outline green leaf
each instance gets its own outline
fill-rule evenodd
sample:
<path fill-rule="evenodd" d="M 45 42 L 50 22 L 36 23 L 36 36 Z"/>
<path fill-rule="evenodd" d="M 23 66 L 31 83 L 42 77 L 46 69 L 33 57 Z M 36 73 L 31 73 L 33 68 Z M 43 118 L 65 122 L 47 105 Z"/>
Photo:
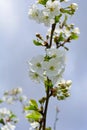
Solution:
<path fill-rule="evenodd" d="M 4 125 L 5 125 L 4 120 L 2 119 L 0 119 L 0 123 Z"/>
<path fill-rule="evenodd" d="M 0 99 L 0 103 L 3 103 L 3 100 Z"/>
<path fill-rule="evenodd" d="M 30 110 L 36 110 L 38 109 L 34 106 L 31 105 L 27 106 L 24 108 L 25 111 Z"/>
<path fill-rule="evenodd" d="M 61 15 L 55 16 L 55 23 L 58 23 L 62 15 L 63 14 L 59 14 Z"/>
<path fill-rule="evenodd" d="M 29 102 L 29 106 L 25 106 L 24 110 L 26 111 L 29 110 L 38 110 L 38 106 L 37 102 L 33 99 L 32 98 Z"/>
<path fill-rule="evenodd" d="M 64 41 L 64 38 L 62 33 L 60 33 L 58 40 L 58 42 L 63 41 Z"/>
<path fill-rule="evenodd" d="M 46 130 L 51 130 L 51 127 L 47 127 L 49 128 L 46 128 Z"/>
<path fill-rule="evenodd" d="M 16 118 L 16 115 L 15 115 L 12 113 L 11 112 L 10 119 Z"/>
<path fill-rule="evenodd" d="M 72 40 L 77 40 L 79 36 L 75 33 L 72 32 L 70 38 Z"/>
<path fill-rule="evenodd" d="M 38 108 L 38 104 L 37 104 L 36 100 L 32 99 L 29 101 L 29 104 L 36 107 L 37 108 Z"/>
<path fill-rule="evenodd" d="M 39 101 L 40 104 L 42 104 L 46 101 L 46 97 L 42 97 Z"/>
<path fill-rule="evenodd" d="M 60 2 L 63 2 L 65 0 L 60 0 Z"/>
<path fill-rule="evenodd" d="M 36 40 L 33 40 L 33 43 L 37 46 L 42 46 L 42 43 Z"/>
<path fill-rule="evenodd" d="M 62 25 L 63 26 L 65 26 L 67 21 L 68 17 L 66 14 L 63 22 Z"/>
<path fill-rule="evenodd" d="M 51 57 L 47 55 L 44 57 L 44 61 L 50 62 L 48 61 L 53 57 Z"/>
<path fill-rule="evenodd" d="M 32 112 L 26 115 L 26 118 L 31 119 L 35 121 L 39 121 L 42 117 L 42 116 L 39 112 L 35 111 Z"/>
<path fill-rule="evenodd" d="M 61 8 L 60 10 L 62 13 L 66 13 L 70 15 L 73 15 L 75 11 L 74 10 Z"/>
<path fill-rule="evenodd" d="M 68 51 L 69 51 L 69 47 L 68 49 L 65 45 L 64 48 Z"/>
<path fill-rule="evenodd" d="M 45 6 L 48 0 L 38 0 L 38 3 L 44 5 Z"/>

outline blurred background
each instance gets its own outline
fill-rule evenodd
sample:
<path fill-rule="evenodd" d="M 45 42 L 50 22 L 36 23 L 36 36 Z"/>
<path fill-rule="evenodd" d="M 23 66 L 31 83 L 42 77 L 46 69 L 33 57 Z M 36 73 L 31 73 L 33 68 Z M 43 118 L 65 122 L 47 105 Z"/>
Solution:
<path fill-rule="evenodd" d="M 33 98 L 38 99 L 44 94 L 43 89 L 44 91 L 43 86 L 32 82 L 28 76 L 28 68 L 27 61 L 31 59 L 34 56 L 39 54 L 44 53 L 44 49 L 34 46 L 32 41 L 35 37 L 35 32 L 41 33 L 44 37 L 48 28 L 44 27 L 41 23 L 40 25 L 35 22 L 28 19 L 28 14 L 29 6 L 35 2 L 35 0 L 0 0 L 0 98 L 5 90 L 9 90 L 12 88 L 18 87 L 22 87 L 24 92 L 29 98 Z M 69 50 L 67 53 L 67 63 L 66 70 L 64 75 L 64 79 L 71 79 L 73 82 L 71 90 L 71 97 L 64 101 L 55 101 L 53 98 L 51 103 L 50 101 L 50 105 L 48 115 L 48 126 L 53 126 L 55 118 L 55 114 L 56 106 L 58 106 L 59 110 L 60 110 L 58 118 L 59 118 L 57 125 L 57 130 L 87 130 L 87 76 L 87 57 L 86 59 L 87 53 L 87 20 L 87 14 L 86 16 L 87 8 L 87 2 L 85 1 L 75 0 L 71 0 L 71 2 L 76 2 L 79 6 L 79 8 L 74 16 L 70 19 L 71 23 L 75 23 L 76 27 L 79 27 L 81 32 L 79 40 L 75 41 L 72 41 L 69 46 Z M 19 118 L 20 116 L 20 121 L 17 125 L 17 126 L 16 130 L 24 130 L 24 129 L 28 130 L 30 126 L 27 120 L 25 119 L 23 114 L 21 114 L 20 110 L 20 108 L 22 112 L 21 105 L 19 104 L 15 104 L 12 106 L 7 106 L 7 107 L 12 109 L 15 113 L 18 113 Z M 1 105 L 0 108 L 2 107 Z"/>

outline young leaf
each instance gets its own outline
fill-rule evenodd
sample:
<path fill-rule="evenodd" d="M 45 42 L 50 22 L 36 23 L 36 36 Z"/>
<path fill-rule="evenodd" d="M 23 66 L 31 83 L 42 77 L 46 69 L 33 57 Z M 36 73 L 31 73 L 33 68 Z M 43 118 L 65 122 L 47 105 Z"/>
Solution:
<path fill-rule="evenodd" d="M 42 116 L 39 112 L 35 111 L 32 112 L 26 115 L 26 118 L 36 121 L 39 121 L 42 117 Z"/>
<path fill-rule="evenodd" d="M 62 15 L 63 14 L 59 14 L 61 15 L 55 16 L 55 23 L 58 23 Z"/>
<path fill-rule="evenodd" d="M 60 0 L 60 2 L 63 2 L 65 0 Z"/>
<path fill-rule="evenodd" d="M 51 127 L 47 127 L 49 128 L 46 128 L 46 130 L 51 130 Z"/>
<path fill-rule="evenodd" d="M 74 10 L 61 8 L 61 10 L 60 8 L 61 13 L 65 13 L 71 15 L 73 15 L 75 11 Z"/>
<path fill-rule="evenodd" d="M 3 103 L 3 100 L 0 99 L 0 103 Z"/>
<path fill-rule="evenodd" d="M 77 40 L 79 36 L 75 33 L 72 33 L 70 37 L 71 40 Z"/>
<path fill-rule="evenodd" d="M 62 25 L 62 27 L 65 26 L 68 18 L 66 14 L 63 22 Z"/>
<path fill-rule="evenodd" d="M 16 118 L 16 115 L 15 115 L 12 113 L 11 112 L 10 119 Z"/>
<path fill-rule="evenodd" d="M 60 33 L 58 40 L 58 42 L 63 41 L 64 41 L 64 38 L 62 33 Z"/>
<path fill-rule="evenodd" d="M 37 102 L 33 99 L 32 98 L 29 102 L 29 104 L 36 107 L 37 109 L 38 107 L 38 106 Z"/>
<path fill-rule="evenodd" d="M 38 0 L 38 3 L 44 5 L 45 6 L 48 0 Z"/>
<path fill-rule="evenodd" d="M 33 43 L 37 46 L 42 46 L 42 43 L 36 40 L 33 40 Z"/>
<path fill-rule="evenodd" d="M 42 104 L 46 101 L 46 97 L 42 97 L 39 101 L 40 104 Z"/>
<path fill-rule="evenodd" d="M 6 125 L 5 124 L 3 119 L 0 119 L 0 124 Z"/>
<path fill-rule="evenodd" d="M 32 98 L 29 102 L 29 106 L 25 106 L 24 110 L 26 111 L 29 110 L 38 110 L 38 106 L 37 102 L 33 99 Z"/>

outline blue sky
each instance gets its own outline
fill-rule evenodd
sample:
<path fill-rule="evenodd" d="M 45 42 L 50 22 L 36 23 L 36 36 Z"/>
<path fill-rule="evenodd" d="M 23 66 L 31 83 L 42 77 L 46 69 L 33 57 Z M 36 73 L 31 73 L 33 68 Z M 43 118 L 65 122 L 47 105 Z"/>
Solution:
<path fill-rule="evenodd" d="M 4 90 L 20 86 L 23 88 L 25 94 L 30 98 L 34 98 L 38 99 L 40 97 L 44 94 L 43 90 L 43 86 L 34 83 L 29 79 L 28 74 L 28 67 L 26 62 L 34 56 L 44 52 L 45 51 L 41 48 L 35 47 L 32 42 L 36 32 L 39 32 L 44 35 L 48 29 L 43 26 L 44 25 L 39 25 L 33 21 L 29 20 L 27 15 L 29 7 L 34 1 L 35 0 L 0 0 L 0 94 L 1 96 Z M 66 79 L 70 79 L 74 82 L 73 83 L 71 90 L 71 97 L 68 99 L 64 101 L 59 102 L 52 99 L 52 104 L 50 101 L 50 105 L 48 115 L 48 124 L 51 125 L 53 124 L 56 105 L 60 108 L 59 119 L 57 126 L 57 130 L 86 130 L 87 128 L 87 111 L 86 113 L 87 107 L 87 68 L 86 70 L 87 64 L 87 58 L 86 60 L 87 52 L 87 47 L 86 40 L 87 42 L 86 36 L 87 32 L 87 19 L 86 15 L 87 9 L 87 1 L 73 0 L 70 2 L 77 2 L 79 6 L 79 8 L 77 12 L 74 17 L 73 16 L 71 22 L 75 23 L 75 25 L 79 27 L 81 32 L 79 40 L 75 41 L 72 41 L 69 46 L 70 50 L 67 54 L 67 64 L 65 73 L 64 78 Z M 20 112 L 20 105 L 16 104 L 19 106 L 17 108 L 16 105 L 10 107 L 21 117 L 21 121 L 17 126 L 16 130 L 20 130 L 18 129 L 24 130 L 26 127 L 26 130 L 30 128 L 28 123 L 23 117 Z"/>

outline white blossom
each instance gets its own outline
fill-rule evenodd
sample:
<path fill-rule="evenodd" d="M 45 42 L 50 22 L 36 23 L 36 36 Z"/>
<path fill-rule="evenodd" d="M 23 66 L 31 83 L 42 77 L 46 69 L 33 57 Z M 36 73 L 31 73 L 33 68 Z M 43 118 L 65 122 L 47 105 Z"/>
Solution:
<path fill-rule="evenodd" d="M 75 10 L 79 9 L 78 8 L 78 4 L 76 3 L 72 3 L 70 7 Z"/>
<path fill-rule="evenodd" d="M 46 4 L 46 7 L 48 11 L 49 11 L 51 16 L 56 17 L 54 16 L 58 15 L 59 11 L 61 6 L 60 7 L 60 2 L 56 0 L 55 1 L 49 0 L 48 0 Z"/>
<path fill-rule="evenodd" d="M 77 27 L 73 29 L 73 32 L 77 34 L 80 34 L 80 31 L 78 27 Z"/>
<path fill-rule="evenodd" d="M 59 74 L 61 66 L 61 63 L 59 62 L 55 59 L 51 59 L 51 60 L 48 61 L 50 62 L 46 61 L 43 63 L 43 67 L 45 70 L 47 76 L 50 77 L 52 76 L 53 77 Z"/>
<path fill-rule="evenodd" d="M 28 61 L 30 69 L 30 70 L 37 73 L 38 74 L 42 74 L 43 73 L 42 64 L 44 57 L 40 55 L 36 56 L 38 57 L 33 57 L 29 63 Z"/>
<path fill-rule="evenodd" d="M 33 129 L 37 128 L 39 125 L 39 123 L 38 122 L 34 122 L 30 124 Z"/>
<path fill-rule="evenodd" d="M 21 87 L 18 87 L 17 90 L 18 93 L 22 93 L 22 91 L 23 91 Z"/>
<path fill-rule="evenodd" d="M 29 71 L 29 75 L 32 80 L 38 82 L 39 84 L 42 80 L 43 82 L 43 77 L 38 74 L 38 73 L 31 71 Z"/>
<path fill-rule="evenodd" d="M 19 100 L 22 101 L 26 101 L 28 99 L 27 96 L 23 95 L 19 97 Z"/>
<path fill-rule="evenodd" d="M 50 78 L 52 82 L 55 86 L 64 78 L 62 77 L 65 70 L 65 68 L 62 68 L 60 72 L 57 76 L 53 77 L 50 77 Z"/>
<path fill-rule="evenodd" d="M 45 7 L 40 9 L 38 7 L 38 2 L 37 4 L 33 4 L 29 10 L 28 14 L 30 19 L 32 19 L 39 23 L 43 23 L 45 26 L 49 26 L 55 22 L 54 17 L 55 19 L 55 15 L 56 17 L 59 13 L 60 9 L 60 2 L 56 0 L 55 1 L 49 0 L 48 0 Z"/>
<path fill-rule="evenodd" d="M 64 27 L 63 32 L 66 37 L 69 37 L 71 35 L 71 31 L 69 29 L 65 28 Z"/>
<path fill-rule="evenodd" d="M 0 128 L 2 129 L 0 130 L 15 130 L 15 126 L 10 123 L 8 123 Z"/>
<path fill-rule="evenodd" d="M 31 60 L 29 63 L 30 71 L 29 70 L 29 75 L 31 79 L 40 83 L 40 82 L 44 82 L 44 78 L 47 77 L 51 80 L 54 85 L 58 80 L 60 80 L 62 77 L 63 73 L 65 69 L 65 50 L 59 50 L 55 48 L 49 48 L 51 49 L 46 49 L 46 55 L 50 57 L 50 60 L 45 60 L 45 57 L 40 55 L 33 58 Z"/>
<path fill-rule="evenodd" d="M 58 62 L 62 62 L 63 66 L 65 64 L 66 54 L 65 53 L 65 49 L 62 50 L 54 48 L 50 48 L 52 49 L 47 49 L 46 51 L 47 55 L 51 57 L 56 58 L 56 59 Z"/>
<path fill-rule="evenodd" d="M 40 11 L 37 6 L 36 4 L 33 4 L 29 10 L 28 14 L 30 19 L 37 20 L 35 21 L 40 22 Z"/>
<path fill-rule="evenodd" d="M 12 98 L 14 97 L 10 97 L 4 96 L 2 99 L 3 101 L 9 103 L 7 104 L 12 104 L 14 99 Z"/>
<path fill-rule="evenodd" d="M 63 33 L 63 29 L 57 28 L 56 28 L 54 32 L 54 34 L 59 36 L 61 32 L 62 33 Z"/>
<path fill-rule="evenodd" d="M 53 18 L 51 17 L 50 16 L 49 12 L 48 12 L 45 10 L 44 10 L 41 17 L 42 17 L 42 21 L 41 19 L 42 23 L 44 23 L 45 26 L 50 26 L 50 24 L 53 24 L 55 22 Z"/>
<path fill-rule="evenodd" d="M 8 126 L 6 125 L 5 125 L 1 127 L 1 130 L 9 130 Z"/>
<path fill-rule="evenodd" d="M 7 94 L 4 95 L 12 95 L 21 94 L 22 92 L 22 88 L 18 87 L 19 88 L 14 88 L 10 91 L 6 91 L 5 93 Z"/>
<path fill-rule="evenodd" d="M 10 111 L 6 108 L 0 108 L 0 115 L 10 115 Z"/>
<path fill-rule="evenodd" d="M 57 37 L 55 36 L 60 37 L 58 36 L 62 33 L 65 38 L 66 36 L 66 38 L 70 36 L 71 35 L 71 31 L 65 27 L 61 29 L 62 28 L 57 27 L 54 32 L 54 33 L 53 37 Z M 47 34 L 50 38 L 51 32 L 51 28 L 49 28 Z"/>

